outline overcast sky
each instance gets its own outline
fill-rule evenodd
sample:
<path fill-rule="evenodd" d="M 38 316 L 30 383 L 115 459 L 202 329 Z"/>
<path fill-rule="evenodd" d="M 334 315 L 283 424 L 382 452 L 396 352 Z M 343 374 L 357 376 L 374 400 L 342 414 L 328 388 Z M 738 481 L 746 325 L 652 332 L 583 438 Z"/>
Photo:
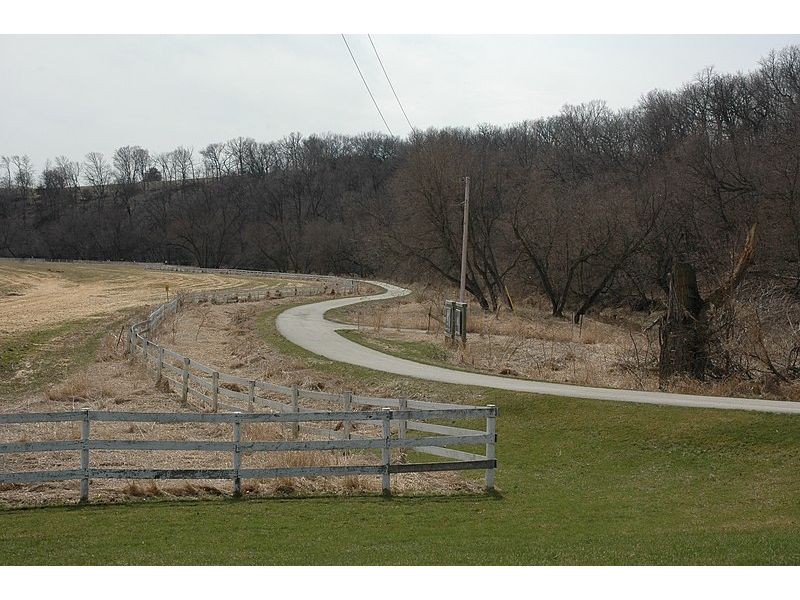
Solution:
<path fill-rule="evenodd" d="M 78 160 L 92 150 L 110 155 L 118 145 L 140 145 L 156 153 L 182 145 L 198 149 L 210 142 L 245 136 L 268 142 L 295 131 L 303 133 L 386 131 L 339 35 L 191 36 L 9 36 L 0 37 L 0 154 L 28 154 L 39 170 L 46 159 L 62 154 Z M 769 50 L 800 43 L 800 36 L 479 36 L 418 36 L 374 35 L 373 39 L 413 125 L 420 128 L 492 123 L 500 125 L 557 113 L 562 106 L 601 98 L 615 108 L 632 106 L 641 95 L 654 88 L 675 89 L 708 65 L 722 72 L 750 71 Z M 406 136 L 409 131 L 365 35 L 348 35 L 349 43 L 395 135 Z"/>

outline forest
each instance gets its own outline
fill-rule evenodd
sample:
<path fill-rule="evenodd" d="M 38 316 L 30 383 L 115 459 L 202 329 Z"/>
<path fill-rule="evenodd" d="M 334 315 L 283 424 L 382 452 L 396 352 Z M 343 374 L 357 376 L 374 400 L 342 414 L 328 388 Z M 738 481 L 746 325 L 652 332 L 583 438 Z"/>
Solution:
<path fill-rule="evenodd" d="M 752 72 L 727 74 L 707 69 L 679 89 L 649 91 L 632 107 L 614 111 L 601 101 L 564 106 L 559 114 L 509 125 L 419 130 L 404 139 L 373 133 L 352 136 L 295 134 L 269 143 L 241 137 L 195 149 L 180 147 L 164 153 L 126 144 L 109 156 L 93 151 L 82 157 L 55 157 L 36 174 L 28 157 L 10 154 L 0 157 L 0 256 L 140 261 L 376 277 L 457 285 L 459 279 L 464 176 L 471 180 L 467 291 L 485 311 L 511 310 L 530 296 L 544 299 L 555 317 L 576 319 L 609 306 L 661 313 L 661 367 L 664 375 L 768 377 L 781 381 L 800 379 L 800 47 L 792 46 L 768 54 Z"/>

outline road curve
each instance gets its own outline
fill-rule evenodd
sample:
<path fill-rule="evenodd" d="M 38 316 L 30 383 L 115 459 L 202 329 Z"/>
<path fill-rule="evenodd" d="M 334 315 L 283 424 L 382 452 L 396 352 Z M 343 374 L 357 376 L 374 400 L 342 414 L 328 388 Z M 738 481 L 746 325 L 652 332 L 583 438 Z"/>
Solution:
<path fill-rule="evenodd" d="M 376 295 L 343 298 L 297 306 L 280 313 L 276 321 L 277 330 L 288 340 L 309 351 L 333 360 L 394 374 L 440 382 L 567 397 L 673 406 L 753 411 L 792 414 L 800 414 L 800 402 L 779 401 L 612 389 L 533 381 L 460 371 L 419 363 L 385 354 L 358 344 L 338 334 L 338 330 L 355 329 L 357 326 L 330 322 L 323 315 L 331 309 L 363 302 L 395 298 L 409 294 L 410 290 L 382 282 L 370 281 L 368 283 L 384 288 L 386 292 Z"/>

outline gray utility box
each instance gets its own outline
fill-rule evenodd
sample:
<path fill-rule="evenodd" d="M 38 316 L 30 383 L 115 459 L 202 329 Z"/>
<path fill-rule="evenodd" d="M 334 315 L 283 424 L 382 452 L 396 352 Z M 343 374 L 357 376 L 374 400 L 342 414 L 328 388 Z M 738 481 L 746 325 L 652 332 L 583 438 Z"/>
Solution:
<path fill-rule="evenodd" d="M 467 323 L 467 304 L 446 299 L 444 309 L 444 314 L 445 336 L 451 339 L 457 339 L 464 342 L 466 341 Z"/>

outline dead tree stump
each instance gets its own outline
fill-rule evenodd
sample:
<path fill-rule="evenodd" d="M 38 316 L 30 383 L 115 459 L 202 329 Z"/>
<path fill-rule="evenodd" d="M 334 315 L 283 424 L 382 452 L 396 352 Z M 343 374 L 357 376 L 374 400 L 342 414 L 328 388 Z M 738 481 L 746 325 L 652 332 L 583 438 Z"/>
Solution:
<path fill-rule="evenodd" d="M 670 277 L 669 294 L 667 310 L 661 324 L 659 378 L 662 386 L 674 375 L 688 375 L 700 380 L 705 378 L 709 362 L 709 350 L 712 341 L 708 314 L 720 310 L 729 303 L 753 259 L 756 246 L 757 225 L 753 224 L 749 231 L 742 251 L 730 275 L 704 301 L 699 292 L 695 268 L 689 263 L 674 261 Z"/>
<path fill-rule="evenodd" d="M 707 360 L 707 327 L 705 323 L 705 304 L 701 297 L 698 289 L 695 269 L 687 263 L 675 262 L 670 277 L 669 295 L 667 310 L 661 325 L 660 336 L 660 356 L 659 375 L 661 383 L 678 374 L 690 375 L 698 379 L 704 379 Z"/>

